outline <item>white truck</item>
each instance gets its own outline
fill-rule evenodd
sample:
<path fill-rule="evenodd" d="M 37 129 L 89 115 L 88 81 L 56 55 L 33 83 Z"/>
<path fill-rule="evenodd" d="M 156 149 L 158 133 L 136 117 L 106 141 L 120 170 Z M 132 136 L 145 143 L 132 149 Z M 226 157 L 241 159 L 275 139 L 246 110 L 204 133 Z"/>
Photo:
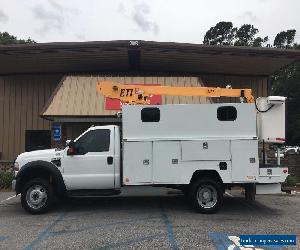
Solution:
<path fill-rule="evenodd" d="M 280 156 L 276 165 L 259 164 L 258 144 L 261 140 L 265 144 L 279 144 L 284 142 L 285 134 L 285 98 L 279 97 L 257 98 L 256 103 L 228 103 L 172 105 L 123 105 L 122 112 L 122 125 L 96 126 L 90 128 L 73 141 L 68 141 L 65 148 L 61 150 L 57 149 L 43 150 L 23 153 L 18 156 L 15 162 L 16 176 L 12 184 L 17 194 L 21 193 L 21 202 L 24 209 L 33 214 L 41 213 L 51 208 L 56 198 L 65 196 L 80 197 L 94 197 L 106 195 L 115 195 L 121 193 L 124 186 L 150 186 L 169 187 L 182 190 L 196 210 L 205 213 L 212 213 L 217 211 L 221 206 L 225 189 L 237 186 L 245 188 L 246 197 L 249 201 L 254 198 L 255 193 L 264 194 L 281 192 L 281 184 L 288 175 L 287 167 L 280 167 Z"/>

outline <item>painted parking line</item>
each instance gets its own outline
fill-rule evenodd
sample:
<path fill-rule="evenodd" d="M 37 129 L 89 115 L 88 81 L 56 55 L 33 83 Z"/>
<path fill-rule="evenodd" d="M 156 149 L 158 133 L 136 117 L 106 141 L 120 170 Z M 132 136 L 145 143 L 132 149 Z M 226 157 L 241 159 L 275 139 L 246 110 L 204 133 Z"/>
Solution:
<path fill-rule="evenodd" d="M 149 217 L 141 219 L 136 219 L 119 221 L 111 223 L 103 224 L 101 224 L 90 226 L 79 228 L 75 230 L 74 230 L 52 231 L 55 226 L 66 218 L 66 212 L 61 214 L 53 221 L 53 222 L 49 224 L 47 228 L 43 231 L 30 243 L 23 249 L 26 250 L 31 250 L 43 241 L 51 237 L 60 236 L 64 235 L 65 234 L 70 234 L 87 231 L 93 229 L 109 227 L 120 224 L 126 224 L 134 222 L 146 220 L 147 221 L 151 219 L 158 219 L 162 217 Z M 139 241 L 150 240 L 151 237 L 155 238 L 158 237 L 162 237 L 166 234 L 160 234 L 158 235 L 154 235 L 144 239 L 142 238 L 138 239 L 140 238 L 135 239 L 137 243 Z M 134 240 L 130 240 L 125 244 L 130 244 L 134 243 Z M 177 248 L 172 248 L 175 249 Z"/>
<path fill-rule="evenodd" d="M 178 249 L 178 247 L 175 235 L 174 234 L 173 227 L 171 222 L 164 208 L 161 203 L 161 206 L 160 206 L 163 219 L 166 229 L 168 238 L 171 246 L 171 249 L 174 250 Z"/>
<path fill-rule="evenodd" d="M 1 236 L 0 234 L 0 241 L 3 241 L 7 239 L 9 237 L 5 236 Z"/>
<path fill-rule="evenodd" d="M 0 204 L 5 203 L 5 202 L 17 197 L 18 196 L 20 195 L 15 196 L 17 195 L 12 195 L 14 196 L 9 197 L 4 200 L 1 201 Z"/>
<path fill-rule="evenodd" d="M 56 226 L 56 224 L 63 220 L 64 217 L 66 216 L 66 212 L 62 212 L 64 213 L 59 214 L 57 218 L 51 223 L 47 226 L 45 230 L 40 233 L 33 241 L 24 248 L 24 250 L 29 250 L 33 249 L 34 246 L 38 244 L 46 238 L 47 238 L 50 231 L 50 230 Z"/>
<path fill-rule="evenodd" d="M 225 194 L 231 197 L 235 197 L 233 195 L 226 191 Z"/>
<path fill-rule="evenodd" d="M 103 223 L 84 227 L 71 230 L 52 231 L 51 233 L 50 230 L 47 234 L 47 238 L 50 237 L 61 236 L 65 234 L 72 234 L 82 232 L 99 228 L 103 228 L 110 227 L 117 225 L 121 225 L 123 224 L 125 225 L 129 223 L 132 223 L 140 221 L 146 221 L 154 219 L 158 219 L 161 218 L 157 216 L 155 217 L 148 217 L 140 219 L 131 219 L 119 221 L 108 223 L 103 224 Z"/>

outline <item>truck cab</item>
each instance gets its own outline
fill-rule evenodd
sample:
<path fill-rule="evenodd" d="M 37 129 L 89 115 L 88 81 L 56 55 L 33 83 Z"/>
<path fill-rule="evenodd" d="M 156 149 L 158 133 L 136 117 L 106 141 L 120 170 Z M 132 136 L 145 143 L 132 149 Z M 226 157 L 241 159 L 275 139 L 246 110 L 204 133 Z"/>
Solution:
<path fill-rule="evenodd" d="M 59 149 L 41 150 L 23 153 L 18 156 L 15 162 L 15 174 L 16 178 L 13 182 L 13 187 L 16 191 L 16 194 L 21 193 L 21 199 L 22 205 L 29 213 L 39 213 L 47 210 L 54 201 L 56 197 L 61 197 L 65 195 L 78 196 L 88 195 L 91 196 L 103 194 L 115 194 L 119 190 L 121 185 L 120 178 L 120 131 L 118 126 L 111 125 L 107 126 L 95 126 L 91 127 L 73 141 L 67 141 L 65 149 Z"/>

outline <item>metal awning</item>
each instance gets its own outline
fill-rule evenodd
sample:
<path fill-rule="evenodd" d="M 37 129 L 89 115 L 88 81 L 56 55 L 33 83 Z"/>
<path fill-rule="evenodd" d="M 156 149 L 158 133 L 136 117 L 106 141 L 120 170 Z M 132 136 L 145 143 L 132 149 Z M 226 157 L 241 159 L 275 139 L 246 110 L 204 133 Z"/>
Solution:
<path fill-rule="evenodd" d="M 92 42 L 46 43 L 27 45 L 4 45 L 0 46 L 0 75 L 38 73 L 109 73 L 120 73 L 124 74 L 133 73 L 139 73 L 144 75 L 148 75 L 167 73 L 180 75 L 193 74 L 217 74 L 236 75 L 259 76 L 267 76 L 291 63 L 300 59 L 300 50 L 294 50 L 267 48 L 236 47 L 230 46 L 211 46 L 195 44 L 138 41 L 110 41 L 106 42 Z"/>

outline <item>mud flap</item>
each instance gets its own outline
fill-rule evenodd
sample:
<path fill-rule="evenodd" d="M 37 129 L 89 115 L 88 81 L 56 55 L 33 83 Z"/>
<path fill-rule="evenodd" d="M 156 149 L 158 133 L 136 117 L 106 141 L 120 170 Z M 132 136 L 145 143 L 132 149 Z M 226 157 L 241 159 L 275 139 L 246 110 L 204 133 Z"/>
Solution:
<path fill-rule="evenodd" d="M 281 184 L 279 183 L 273 183 L 269 184 L 256 184 L 256 194 L 281 194 Z"/>

